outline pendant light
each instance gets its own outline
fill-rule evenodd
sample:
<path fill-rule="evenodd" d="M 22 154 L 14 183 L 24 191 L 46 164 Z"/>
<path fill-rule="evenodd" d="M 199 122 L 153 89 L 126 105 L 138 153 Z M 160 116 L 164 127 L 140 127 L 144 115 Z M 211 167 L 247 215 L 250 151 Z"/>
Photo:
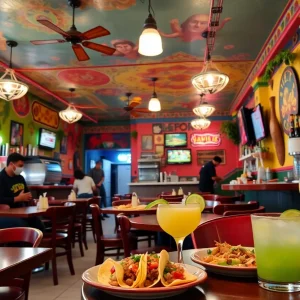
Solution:
<path fill-rule="evenodd" d="M 148 105 L 148 110 L 154 112 L 161 111 L 161 105 L 156 93 L 155 88 L 155 83 L 157 80 L 157 78 L 153 77 L 155 78 L 151 78 L 151 79 L 153 83 L 153 93 Z"/>
<path fill-rule="evenodd" d="M 0 98 L 6 100 L 6 101 L 10 101 L 18 99 L 22 97 L 26 94 L 28 90 L 28 86 L 25 84 L 17 80 L 17 79 L 12 68 L 12 48 L 17 47 L 18 43 L 14 41 L 7 41 L 6 43 L 9 48 L 10 46 L 10 59 L 9 68 L 6 69 L 4 74 L 0 79 Z"/>
<path fill-rule="evenodd" d="M 195 119 L 191 121 L 191 125 L 194 129 L 201 130 L 207 129 L 209 127 L 211 123 L 211 121 L 205 118 L 197 118 L 199 119 Z"/>
<path fill-rule="evenodd" d="M 212 105 L 202 101 L 203 99 L 204 94 L 200 94 L 200 105 L 194 108 L 193 111 L 197 116 L 203 117 L 205 118 L 209 116 L 215 111 L 215 107 Z"/>
<path fill-rule="evenodd" d="M 223 89 L 225 88 L 229 81 L 229 77 L 225 74 L 220 72 L 216 67 L 212 65 L 210 54 L 209 54 L 205 63 L 204 67 L 200 73 L 192 77 L 192 83 L 194 87 L 204 94 L 214 94 L 219 92 Z"/>
<path fill-rule="evenodd" d="M 68 106 L 68 108 L 59 112 L 59 115 L 61 119 L 70 124 L 79 121 L 82 117 L 82 113 L 77 110 L 72 103 Z M 72 96 L 75 90 L 74 88 L 70 88 L 69 90 L 71 93 Z"/>
<path fill-rule="evenodd" d="M 156 56 L 162 53 L 162 51 L 163 53 L 161 36 L 157 30 L 157 26 L 156 22 L 151 13 L 151 10 L 154 13 L 153 9 L 151 5 L 151 0 L 148 0 L 148 12 L 149 14 L 147 18 L 143 27 L 144 29 L 139 39 L 139 45 L 138 52 L 143 55 L 146 56 Z"/>

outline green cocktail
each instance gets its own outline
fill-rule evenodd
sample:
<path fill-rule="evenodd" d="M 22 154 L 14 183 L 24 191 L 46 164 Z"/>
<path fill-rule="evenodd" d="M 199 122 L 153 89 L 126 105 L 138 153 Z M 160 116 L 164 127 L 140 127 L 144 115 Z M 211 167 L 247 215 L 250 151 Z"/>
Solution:
<path fill-rule="evenodd" d="M 258 276 L 258 282 L 260 286 L 268 290 L 284 292 L 296 292 L 300 291 L 300 217 L 290 217 L 286 218 L 282 217 L 261 216 L 257 215 L 251 215 L 257 266 Z"/>

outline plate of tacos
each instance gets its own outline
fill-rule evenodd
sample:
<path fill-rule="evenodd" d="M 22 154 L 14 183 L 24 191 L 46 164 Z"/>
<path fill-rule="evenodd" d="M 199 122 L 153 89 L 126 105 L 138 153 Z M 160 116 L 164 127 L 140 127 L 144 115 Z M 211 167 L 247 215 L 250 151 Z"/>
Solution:
<path fill-rule="evenodd" d="M 98 266 L 93 267 L 85 271 L 82 276 L 82 280 L 89 285 L 102 290 L 108 293 L 119 297 L 135 299 L 155 299 L 168 297 L 182 293 L 190 288 L 198 285 L 206 280 L 207 276 L 206 272 L 197 267 L 189 265 L 183 265 L 169 261 L 169 253 L 163 249 L 159 254 L 154 253 L 138 254 L 125 258 L 120 261 L 115 261 L 112 259 L 108 259 Z"/>

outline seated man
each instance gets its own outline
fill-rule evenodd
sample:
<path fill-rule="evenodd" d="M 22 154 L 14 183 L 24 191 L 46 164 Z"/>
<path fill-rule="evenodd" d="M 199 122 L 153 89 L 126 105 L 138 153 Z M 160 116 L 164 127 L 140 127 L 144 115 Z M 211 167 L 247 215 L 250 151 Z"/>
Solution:
<path fill-rule="evenodd" d="M 21 174 L 24 165 L 25 157 L 24 157 L 18 153 L 13 153 L 8 156 L 7 161 L 7 166 L 0 173 L 0 204 L 4 204 L 8 205 L 12 208 L 22 207 L 27 205 L 32 198 L 32 196 L 28 189 L 27 185 L 24 178 Z M 19 227 L 31 227 L 36 228 L 42 231 L 44 230 L 44 225 L 38 217 L 24 218 L 0 217 L 0 229 L 4 228 Z"/>

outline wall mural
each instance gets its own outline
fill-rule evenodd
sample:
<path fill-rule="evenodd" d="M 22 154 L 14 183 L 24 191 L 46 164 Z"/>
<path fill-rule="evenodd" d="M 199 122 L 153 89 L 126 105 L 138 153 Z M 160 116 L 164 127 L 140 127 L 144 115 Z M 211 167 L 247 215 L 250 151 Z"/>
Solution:
<path fill-rule="evenodd" d="M 130 148 L 130 133 L 104 133 L 100 134 L 85 134 L 85 140 L 84 144 L 86 150 L 97 149 L 107 149 L 126 148 Z"/>
<path fill-rule="evenodd" d="M 29 100 L 27 95 L 26 95 L 21 98 L 13 101 L 12 102 L 14 110 L 19 117 L 25 117 L 29 114 L 30 110 L 30 105 Z"/>

